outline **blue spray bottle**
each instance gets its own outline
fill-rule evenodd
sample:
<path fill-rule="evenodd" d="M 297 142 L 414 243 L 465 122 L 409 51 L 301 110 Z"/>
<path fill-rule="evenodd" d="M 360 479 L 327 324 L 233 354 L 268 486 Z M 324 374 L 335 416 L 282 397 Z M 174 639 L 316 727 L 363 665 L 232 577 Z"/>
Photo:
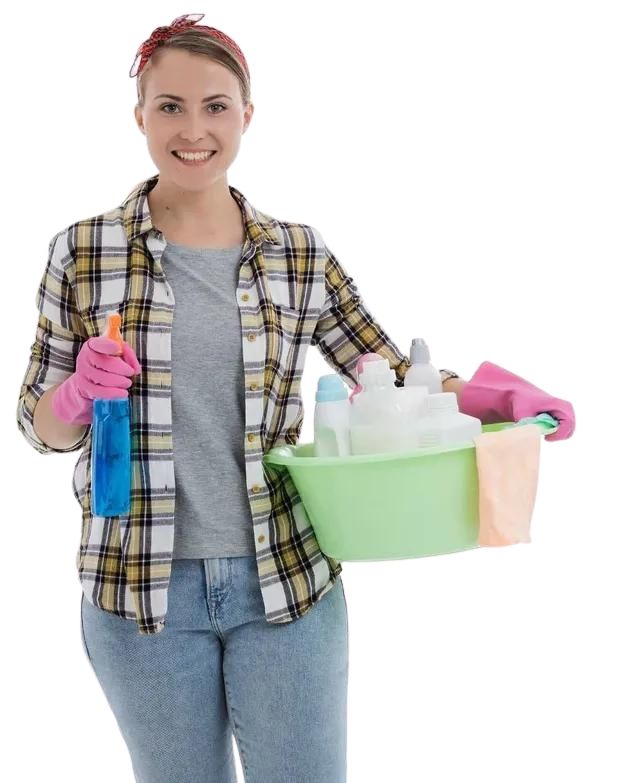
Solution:
<path fill-rule="evenodd" d="M 95 399 L 93 405 L 92 440 L 92 511 L 95 516 L 114 516 L 128 513 L 130 508 L 131 470 L 130 415 L 130 403 L 128 394 L 126 398 L 114 399 Z M 119 313 L 115 312 L 107 315 L 108 322 L 105 336 L 119 343 L 120 351 L 118 355 L 122 355 L 123 338 L 120 331 L 121 317 Z"/>

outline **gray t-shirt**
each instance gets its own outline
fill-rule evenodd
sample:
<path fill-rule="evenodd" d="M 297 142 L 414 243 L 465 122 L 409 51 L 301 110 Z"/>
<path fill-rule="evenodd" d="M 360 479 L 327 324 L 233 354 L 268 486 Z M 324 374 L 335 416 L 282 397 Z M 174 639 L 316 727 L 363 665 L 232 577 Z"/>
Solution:
<path fill-rule="evenodd" d="M 245 425 L 245 385 L 237 291 L 242 246 L 230 248 L 192 248 L 167 242 L 161 262 L 175 299 L 171 349 L 172 387 L 172 424 L 176 493 L 174 558 L 201 558 L 255 554 L 250 505 L 247 495 L 244 447 Z"/>

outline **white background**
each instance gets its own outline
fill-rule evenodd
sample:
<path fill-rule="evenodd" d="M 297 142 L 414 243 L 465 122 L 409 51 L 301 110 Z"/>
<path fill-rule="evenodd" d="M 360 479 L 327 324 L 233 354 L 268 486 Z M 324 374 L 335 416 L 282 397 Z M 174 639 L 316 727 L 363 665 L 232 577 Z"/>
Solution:
<path fill-rule="evenodd" d="M 437 366 L 454 368 L 467 380 L 485 358 L 500 364 L 574 404 L 578 429 L 569 441 L 542 443 L 542 462 L 531 544 L 414 560 L 343 564 L 350 633 L 348 760 L 349 782 L 427 781 L 435 783 L 639 780 L 637 607 L 639 594 L 637 477 L 638 401 L 637 304 L 639 139 L 637 5 L 623 2 L 367 2 L 182 4 L 158 1 L 100 5 L 65 2 L 5 12 L 2 50 L 4 207 L 2 435 L 5 463 L 2 588 L 3 710 L 11 722 L 0 770 L 5 779 L 33 781 L 61 772 L 67 781 L 133 781 L 127 749 L 80 644 L 80 591 L 74 561 L 80 538 L 80 511 L 70 488 L 77 453 L 43 456 L 28 447 L 15 425 L 15 407 L 37 321 L 35 297 L 52 235 L 70 223 L 117 206 L 136 183 L 156 172 L 134 120 L 135 84 L 127 75 L 138 45 L 155 28 L 183 13 L 206 12 L 203 23 L 223 29 L 239 43 L 251 67 L 255 115 L 228 178 L 258 209 L 278 218 L 317 226 L 352 276 L 377 320 L 406 353 L 414 336 L 425 336 Z M 311 349 L 303 385 L 306 413 L 301 442 L 312 439 L 314 392 L 318 376 L 332 371 L 317 352 Z"/>

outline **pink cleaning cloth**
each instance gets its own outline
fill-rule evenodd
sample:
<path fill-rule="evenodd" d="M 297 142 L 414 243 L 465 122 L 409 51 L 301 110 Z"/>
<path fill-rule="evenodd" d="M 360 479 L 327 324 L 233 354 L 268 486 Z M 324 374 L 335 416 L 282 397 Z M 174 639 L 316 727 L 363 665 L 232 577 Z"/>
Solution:
<path fill-rule="evenodd" d="M 540 428 L 535 424 L 527 424 L 492 432 L 484 432 L 475 438 L 479 499 L 479 546 L 501 546 L 520 543 L 530 543 L 530 527 L 537 491 L 541 435 Z"/>

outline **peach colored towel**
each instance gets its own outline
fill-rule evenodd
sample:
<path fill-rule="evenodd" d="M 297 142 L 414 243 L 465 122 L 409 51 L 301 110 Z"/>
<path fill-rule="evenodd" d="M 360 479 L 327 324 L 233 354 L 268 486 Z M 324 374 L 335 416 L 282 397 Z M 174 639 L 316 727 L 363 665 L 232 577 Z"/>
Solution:
<path fill-rule="evenodd" d="M 530 543 L 530 525 L 537 491 L 541 435 L 538 424 L 526 424 L 494 432 L 484 432 L 475 438 L 479 493 L 479 546 L 501 546 L 519 543 Z"/>

